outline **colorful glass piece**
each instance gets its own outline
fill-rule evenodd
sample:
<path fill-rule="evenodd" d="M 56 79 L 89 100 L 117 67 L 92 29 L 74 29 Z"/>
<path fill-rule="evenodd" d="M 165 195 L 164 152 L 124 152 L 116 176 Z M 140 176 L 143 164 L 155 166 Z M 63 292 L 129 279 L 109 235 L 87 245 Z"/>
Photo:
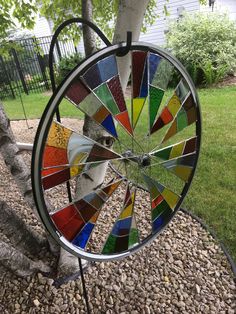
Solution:
<path fill-rule="evenodd" d="M 117 134 L 113 119 L 111 114 L 109 114 L 101 124 L 111 135 L 117 138 Z"/>
<path fill-rule="evenodd" d="M 115 116 L 115 119 L 127 130 L 129 134 L 133 135 L 133 131 L 130 123 L 128 111 L 125 111 Z"/>
<path fill-rule="evenodd" d="M 100 85 L 118 74 L 116 59 L 114 55 L 112 55 L 100 61 L 91 67 L 87 71 L 83 76 L 83 79 L 90 89 L 94 89 Z"/>
<path fill-rule="evenodd" d="M 66 93 L 66 97 L 72 102 L 76 105 L 78 106 L 90 93 L 89 89 L 80 81 L 75 79 L 69 87 Z"/>
<path fill-rule="evenodd" d="M 91 117 L 100 109 L 103 105 L 99 99 L 92 93 L 91 92 L 79 105 L 79 109 L 84 113 Z"/>
<path fill-rule="evenodd" d="M 148 93 L 148 69 L 147 62 L 145 62 L 145 66 L 143 74 L 142 83 L 140 88 L 140 92 L 139 97 L 147 97 Z"/>
<path fill-rule="evenodd" d="M 153 80 L 155 74 L 157 70 L 159 64 L 161 60 L 161 57 L 158 55 L 153 53 L 149 53 L 148 62 L 149 60 L 149 83 L 151 84 Z"/>
<path fill-rule="evenodd" d="M 67 151 L 64 149 L 48 146 L 46 146 L 44 150 L 43 157 L 43 168 L 51 167 L 56 166 L 66 165 L 70 162 L 68 162 Z"/>
<path fill-rule="evenodd" d="M 132 123 L 133 129 L 134 129 L 137 123 L 144 106 L 145 100 L 145 98 L 134 98 L 136 99 L 132 99 Z"/>
<path fill-rule="evenodd" d="M 117 154 L 110 150 L 105 148 L 99 145 L 95 144 L 94 145 L 86 161 L 86 162 L 103 161 L 108 160 L 121 158 L 122 156 Z"/>
<path fill-rule="evenodd" d="M 187 140 L 185 140 L 181 142 L 167 147 L 154 152 L 151 154 L 153 155 L 164 160 L 167 160 L 179 157 L 186 154 L 193 153 L 196 149 L 196 143 L 197 137 L 194 137 Z"/>
<path fill-rule="evenodd" d="M 106 117 L 110 115 L 110 112 L 103 106 L 101 107 L 100 107 L 98 111 L 93 115 L 93 119 L 100 124 L 106 119 Z"/>
<path fill-rule="evenodd" d="M 94 89 L 94 92 L 97 96 L 111 113 L 114 115 L 118 114 L 120 112 L 119 109 L 116 104 L 108 87 L 106 83 L 105 83 Z"/>
<path fill-rule="evenodd" d="M 177 113 L 181 106 L 181 104 L 180 100 L 176 94 L 174 94 L 170 99 L 167 104 L 163 109 L 160 115 L 152 127 L 151 131 L 151 135 L 152 134 L 158 130 L 159 130 L 164 126 L 171 122 L 174 118 L 175 114 Z"/>
<path fill-rule="evenodd" d="M 116 76 L 107 82 L 107 84 L 120 111 L 121 112 L 125 111 L 127 110 L 125 101 L 121 85 L 120 81 L 119 76 Z"/>
<path fill-rule="evenodd" d="M 101 209 L 104 204 L 119 186 L 122 180 L 118 180 L 120 181 L 113 182 L 105 187 L 89 194 L 79 201 L 75 202 L 75 205 L 79 212 L 81 216 L 86 222 L 83 227 L 74 238 L 71 243 L 85 250 L 85 248 L 95 226 L 100 213 Z M 103 199 L 101 196 L 102 193 Z"/>
<path fill-rule="evenodd" d="M 135 191 L 131 195 L 129 187 L 127 187 L 124 204 L 121 212 L 117 220 L 114 225 L 110 234 L 107 239 L 102 252 L 105 254 L 109 254 L 121 252 L 139 244 L 139 236 L 134 215 L 134 209 Z"/>
<path fill-rule="evenodd" d="M 47 139 L 47 145 L 49 146 L 66 149 L 67 147 L 68 142 L 71 135 L 72 131 L 65 127 L 61 124 L 57 122 L 53 121 L 50 128 Z"/>
<path fill-rule="evenodd" d="M 81 228 L 84 226 L 84 222 L 82 218 L 79 214 L 76 208 L 73 204 L 70 204 L 70 205 L 50 215 L 57 229 L 68 241 L 72 241 Z"/>
<path fill-rule="evenodd" d="M 151 85 L 149 85 L 149 106 L 150 124 L 150 131 L 152 127 L 154 122 L 159 108 L 164 95 L 164 91 Z"/>
<path fill-rule="evenodd" d="M 115 55 L 113 55 L 108 57 L 107 57 L 102 60 L 99 61 L 98 64 L 99 69 L 102 81 L 104 82 L 109 80 L 110 79 L 115 76 L 117 76 L 118 72 L 117 64 Z"/>
<path fill-rule="evenodd" d="M 46 176 L 42 178 L 42 182 L 44 190 L 45 190 L 49 189 L 58 185 L 66 182 L 69 181 L 70 177 L 70 169 L 68 168 L 54 173 L 50 175 Z"/>
<path fill-rule="evenodd" d="M 151 178 L 149 176 L 143 175 L 145 181 L 147 185 L 150 192 L 151 199 L 152 217 L 152 227 L 153 233 L 158 232 L 169 219 L 173 212 L 180 198 L 180 196 Z"/>
<path fill-rule="evenodd" d="M 150 83 L 152 83 L 152 85 L 157 87 L 163 90 L 166 90 L 167 87 L 171 78 L 173 71 L 173 65 L 168 61 L 164 59 L 161 59 L 159 63 L 156 71 Z"/>
<path fill-rule="evenodd" d="M 177 133 L 181 131 L 188 126 L 197 121 L 196 105 L 191 94 L 190 93 L 183 104 L 181 109 L 177 114 L 173 122 L 162 141 L 162 143 L 164 142 L 173 136 Z"/>
<path fill-rule="evenodd" d="M 145 71 L 145 66 L 147 54 L 147 52 L 139 51 L 133 51 L 132 54 L 132 97 L 135 98 L 140 97 L 140 91 L 143 79 L 143 75 Z"/>

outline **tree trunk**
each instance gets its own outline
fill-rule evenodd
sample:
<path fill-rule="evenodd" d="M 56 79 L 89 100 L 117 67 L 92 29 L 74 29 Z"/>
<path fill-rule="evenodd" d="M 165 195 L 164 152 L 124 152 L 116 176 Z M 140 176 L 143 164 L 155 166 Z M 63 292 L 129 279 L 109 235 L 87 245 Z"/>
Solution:
<path fill-rule="evenodd" d="M 96 50 L 96 37 L 94 32 L 89 26 L 85 25 L 83 25 L 83 36 L 85 52 L 86 56 L 88 56 L 95 52 Z M 87 20 L 92 22 L 93 20 L 93 9 L 92 0 L 82 0 L 82 17 Z"/>
<path fill-rule="evenodd" d="M 30 259 L 23 254 L 19 251 L 14 248 L 10 245 L 0 240 L 0 264 L 7 268 L 8 269 L 15 274 L 22 277 L 28 276 L 33 274 L 34 273 L 39 271 L 44 273 L 48 273 L 51 271 L 50 267 L 45 264 L 41 261 L 34 261 Z"/>
<path fill-rule="evenodd" d="M 0 228 L 3 233 L 9 240 L 10 238 L 11 243 L 14 243 L 14 246 L 18 248 L 21 252 L 26 254 L 29 253 L 33 255 L 37 254 L 43 247 L 47 246 L 47 240 L 39 234 L 37 232 L 33 231 L 31 227 L 26 224 L 16 213 L 13 209 L 12 209 L 4 202 L 0 200 Z M 0 254 L 1 256 L 1 251 Z"/>
<path fill-rule="evenodd" d="M 139 39 L 141 29 L 144 17 L 149 1 L 150 0 L 144 0 L 140 1 L 134 0 L 120 0 L 119 5 L 119 10 L 117 18 L 113 40 L 113 43 L 117 43 L 119 42 L 126 41 L 127 31 L 132 31 L 132 41 L 138 41 Z M 129 53 L 127 56 L 121 58 L 117 57 L 118 67 L 122 85 L 123 90 L 125 91 L 128 81 L 130 72 L 131 62 Z"/>

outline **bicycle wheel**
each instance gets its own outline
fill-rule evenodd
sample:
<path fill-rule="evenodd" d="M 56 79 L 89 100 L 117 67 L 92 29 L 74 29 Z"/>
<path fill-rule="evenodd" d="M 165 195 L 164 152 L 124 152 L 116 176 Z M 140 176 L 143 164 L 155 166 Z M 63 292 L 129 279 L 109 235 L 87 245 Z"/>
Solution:
<path fill-rule="evenodd" d="M 70 73 L 51 98 L 41 119 L 34 144 L 32 163 L 32 181 L 35 200 L 39 214 L 46 228 L 61 246 L 79 257 L 91 260 L 111 260 L 126 256 L 136 251 L 155 238 L 171 220 L 176 213 L 188 191 L 194 174 L 199 154 L 201 135 L 201 118 L 198 98 L 191 79 L 181 64 L 167 52 L 155 46 L 143 43 L 133 43 L 129 54 L 131 73 L 127 89 L 123 93 L 117 63 L 116 54 L 122 44 L 105 48 L 87 59 Z M 101 181 L 98 186 L 88 187 L 83 195 L 78 195 L 78 185 L 83 185 L 86 179 L 94 181 L 90 173 L 98 175 L 101 170 Z M 84 114 L 93 121 L 94 130 L 90 129 L 84 134 L 83 130 Z M 57 109 L 63 115 L 72 115 L 76 120 L 65 119 L 59 122 L 55 119 Z M 96 132 L 100 128 L 106 135 L 102 140 L 96 137 Z"/>

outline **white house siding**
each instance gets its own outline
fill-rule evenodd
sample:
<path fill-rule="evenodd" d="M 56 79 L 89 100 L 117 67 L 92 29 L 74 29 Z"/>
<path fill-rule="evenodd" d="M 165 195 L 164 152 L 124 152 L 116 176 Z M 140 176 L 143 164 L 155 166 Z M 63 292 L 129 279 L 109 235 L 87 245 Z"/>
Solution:
<path fill-rule="evenodd" d="M 140 35 L 140 41 L 148 42 L 162 46 L 165 44 L 165 33 L 168 29 L 168 25 L 170 21 L 179 18 L 179 13 L 183 8 L 187 12 L 193 13 L 200 10 L 200 5 L 198 0 L 169 0 L 169 2 L 163 0 L 157 1 L 158 6 L 155 11 L 157 18 L 153 25 L 148 27 L 148 29 L 146 33 Z M 166 3 L 169 15 L 167 16 L 164 14 L 163 9 Z"/>
<path fill-rule="evenodd" d="M 228 14 L 230 19 L 235 20 L 236 22 L 236 0 L 215 0 L 214 8 L 214 12 L 219 12 L 223 13 L 224 12 Z M 212 11 L 212 8 L 208 5 L 206 6 L 201 6 L 201 11 Z"/>
<path fill-rule="evenodd" d="M 45 17 L 43 17 L 39 16 L 36 21 L 35 28 L 34 26 L 34 31 L 33 31 L 36 37 L 41 37 L 48 36 L 52 35 L 52 31 L 50 27 L 49 23 Z"/>

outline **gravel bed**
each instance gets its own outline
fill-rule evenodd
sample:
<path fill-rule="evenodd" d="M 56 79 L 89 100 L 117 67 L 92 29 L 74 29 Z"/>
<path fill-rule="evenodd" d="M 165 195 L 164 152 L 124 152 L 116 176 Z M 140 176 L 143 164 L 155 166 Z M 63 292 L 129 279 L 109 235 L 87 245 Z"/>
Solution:
<path fill-rule="evenodd" d="M 121 261 L 101 263 L 93 263 L 88 269 L 85 276 L 92 313 L 116 313 L 123 314 L 127 313 L 136 314 L 163 313 L 167 314 L 174 313 L 191 313 L 234 314 L 236 310 L 235 297 L 236 288 L 230 266 L 220 247 L 212 237 L 202 228 L 200 224 L 184 213 L 179 212 L 166 230 L 152 243 L 139 252 Z M 0 313 L 23 313 L 86 313 L 82 292 L 81 282 L 79 279 L 63 285 L 59 288 L 53 287 L 53 279 L 44 277 L 40 274 L 24 279 L 17 278 L 4 269 L 0 268 Z M 33 226 L 38 232 L 43 232 L 43 229 L 20 195 L 0 156 L 0 198 L 5 200 L 19 213 L 25 221 Z M 32 119 L 28 124 L 34 128 L 28 130 L 24 121 L 12 121 L 11 125 L 19 142 L 32 142 L 38 121 Z M 45 254 L 44 258 L 53 266 L 55 262 L 49 254 Z M 66 123 L 79 127 L 78 121 L 66 119 Z M 30 154 L 24 155 L 30 164 Z M 115 199 L 110 199 L 111 207 Z M 102 218 L 106 220 L 108 216 L 106 215 Z"/>

